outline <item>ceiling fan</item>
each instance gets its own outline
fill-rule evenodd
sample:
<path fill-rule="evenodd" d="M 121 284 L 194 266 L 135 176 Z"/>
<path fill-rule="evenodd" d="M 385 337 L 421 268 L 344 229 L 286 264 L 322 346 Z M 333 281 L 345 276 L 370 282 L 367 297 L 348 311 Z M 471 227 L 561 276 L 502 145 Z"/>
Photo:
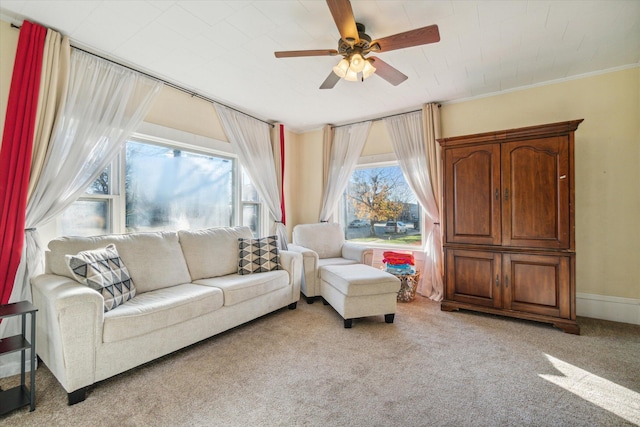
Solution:
<path fill-rule="evenodd" d="M 338 63 L 319 89 L 332 89 L 341 78 L 350 81 L 362 81 L 375 73 L 396 87 L 409 77 L 377 57 L 365 57 L 372 52 L 383 52 L 438 42 L 440 38 L 437 24 L 416 29 L 374 40 L 365 33 L 365 26 L 355 21 L 353 11 L 349 0 L 326 0 L 341 37 L 338 42 L 338 49 L 283 51 L 275 52 L 276 58 L 282 58 L 312 56 L 331 56 L 342 55 L 343 59 Z"/>

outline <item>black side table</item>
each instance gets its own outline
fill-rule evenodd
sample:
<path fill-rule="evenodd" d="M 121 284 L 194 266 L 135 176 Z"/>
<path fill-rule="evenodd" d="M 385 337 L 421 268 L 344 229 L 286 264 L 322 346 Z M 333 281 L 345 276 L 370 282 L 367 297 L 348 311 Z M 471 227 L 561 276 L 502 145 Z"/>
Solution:
<path fill-rule="evenodd" d="M 0 339 L 0 356 L 17 351 L 21 351 L 21 382 L 19 386 L 6 390 L 0 392 L 0 416 L 30 403 L 30 411 L 35 411 L 35 372 L 36 360 L 35 339 L 36 309 L 29 301 L 23 301 L 0 306 L 0 319 L 21 315 L 22 317 L 22 334 Z M 25 380 L 26 362 L 26 350 L 31 349 L 30 359 L 31 363 L 30 378 L 30 387 L 27 388 Z M 26 315 L 30 313 L 31 321 L 31 335 L 30 340 L 27 340 L 26 333 Z"/>

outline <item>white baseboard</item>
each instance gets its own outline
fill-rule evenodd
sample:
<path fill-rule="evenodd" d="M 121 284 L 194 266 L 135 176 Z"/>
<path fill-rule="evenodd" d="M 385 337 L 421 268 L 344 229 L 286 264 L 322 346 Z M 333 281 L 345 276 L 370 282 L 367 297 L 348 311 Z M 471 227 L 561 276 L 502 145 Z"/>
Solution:
<path fill-rule="evenodd" d="M 583 293 L 576 293 L 576 314 L 580 316 L 626 323 L 640 325 L 640 299 L 617 297 Z"/>

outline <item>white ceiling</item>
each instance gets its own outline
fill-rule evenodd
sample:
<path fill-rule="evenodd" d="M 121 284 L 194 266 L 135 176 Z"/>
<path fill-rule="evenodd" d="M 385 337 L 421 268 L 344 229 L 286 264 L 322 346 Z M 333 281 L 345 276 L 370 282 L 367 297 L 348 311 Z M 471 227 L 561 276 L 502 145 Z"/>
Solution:
<path fill-rule="evenodd" d="M 318 89 L 340 57 L 311 57 L 276 59 L 272 52 L 283 50 L 336 49 L 339 34 L 325 1 L 315 0 L 283 1 L 201 1 L 176 0 L 115 1 L 1 0 L 0 18 L 15 23 L 28 19 L 71 36 L 72 44 L 148 73 L 262 119 L 282 122 L 295 132 L 318 128 L 324 124 L 342 124 L 415 109 L 425 102 L 450 102 L 620 67 L 637 66 L 640 62 L 640 0 L 572 1 L 515 0 L 511 1 L 410 1 L 352 0 L 352 7 L 357 21 L 366 25 L 366 32 L 374 39 L 433 24 L 438 24 L 441 42 L 378 54 L 382 59 L 408 76 L 408 80 L 396 87 L 377 76 L 358 82 L 341 81 L 331 90 Z"/>

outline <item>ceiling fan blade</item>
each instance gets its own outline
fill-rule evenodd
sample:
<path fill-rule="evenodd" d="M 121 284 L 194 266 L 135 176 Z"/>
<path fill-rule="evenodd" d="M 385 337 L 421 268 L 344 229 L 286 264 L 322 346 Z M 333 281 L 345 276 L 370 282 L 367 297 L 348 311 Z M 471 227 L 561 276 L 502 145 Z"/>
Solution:
<path fill-rule="evenodd" d="M 338 51 L 333 49 L 326 49 L 322 50 L 309 50 L 287 51 L 282 51 L 274 52 L 276 58 L 298 57 L 315 56 L 334 56 L 338 54 Z"/>
<path fill-rule="evenodd" d="M 374 61 L 373 65 L 376 69 L 375 73 L 393 85 L 396 86 L 408 79 L 408 77 L 398 70 L 380 59 L 376 57 L 368 57 Z"/>
<path fill-rule="evenodd" d="M 330 89 L 334 87 L 340 79 L 340 77 L 338 76 L 332 71 L 320 87 L 320 89 Z"/>
<path fill-rule="evenodd" d="M 348 0 L 327 0 L 327 3 L 337 27 L 343 40 L 350 43 L 356 43 L 359 41 L 359 37 L 356 23 L 350 1 Z"/>
<path fill-rule="evenodd" d="M 399 49 L 432 43 L 440 41 L 440 37 L 437 24 L 428 26 L 393 35 L 372 41 L 370 45 L 378 44 L 381 52 Z"/>

